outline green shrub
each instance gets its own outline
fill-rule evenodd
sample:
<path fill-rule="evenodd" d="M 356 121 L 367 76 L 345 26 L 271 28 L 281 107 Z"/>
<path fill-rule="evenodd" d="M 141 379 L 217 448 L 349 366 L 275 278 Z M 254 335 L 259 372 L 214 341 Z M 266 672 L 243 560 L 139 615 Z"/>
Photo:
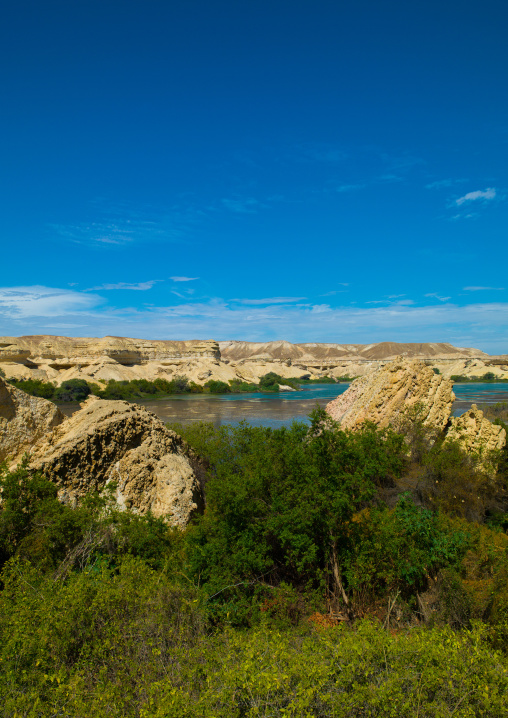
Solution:
<path fill-rule="evenodd" d="M 215 380 L 209 380 L 205 385 L 209 392 L 214 394 L 218 394 L 231 393 L 231 387 L 226 383 L 221 381 Z"/>
<path fill-rule="evenodd" d="M 293 388 L 298 389 L 299 385 L 298 381 L 294 379 L 288 379 L 284 378 L 277 374 L 273 372 L 269 372 L 261 377 L 259 381 L 259 386 L 262 391 L 272 391 L 274 392 L 279 390 L 279 385 L 283 385 L 290 386 Z"/>
<path fill-rule="evenodd" d="M 85 400 L 92 392 L 91 388 L 85 380 L 77 379 L 65 381 L 55 391 L 53 397 L 54 401 L 63 403 L 75 401 L 80 402 Z"/>
<path fill-rule="evenodd" d="M 15 386 L 30 395 L 47 399 L 52 401 L 55 391 L 55 386 L 51 383 L 36 379 L 18 380 L 13 379 L 9 381 Z"/>
<path fill-rule="evenodd" d="M 236 393 L 254 393 L 259 391 L 259 385 L 245 382 L 238 379 L 234 379 L 229 381 L 231 392 Z"/>
<path fill-rule="evenodd" d="M 399 435 L 370 426 L 357 433 L 339 431 L 322 411 L 315 411 L 311 431 L 303 424 L 294 423 L 291 428 L 273 429 L 243 425 L 215 430 L 209 425 L 182 427 L 183 436 L 208 463 L 210 477 L 206 488 L 207 512 L 189 532 L 188 549 L 189 568 L 205 587 L 210 598 L 208 606 L 219 617 L 228 613 L 234 622 L 250 621 L 259 597 L 271 591 L 266 586 L 284 582 L 301 590 L 323 590 L 328 580 L 338 601 L 342 600 L 343 592 L 339 573 L 350 544 L 350 522 L 355 511 L 374 496 L 376 487 L 392 480 L 402 470 L 405 443 Z"/>

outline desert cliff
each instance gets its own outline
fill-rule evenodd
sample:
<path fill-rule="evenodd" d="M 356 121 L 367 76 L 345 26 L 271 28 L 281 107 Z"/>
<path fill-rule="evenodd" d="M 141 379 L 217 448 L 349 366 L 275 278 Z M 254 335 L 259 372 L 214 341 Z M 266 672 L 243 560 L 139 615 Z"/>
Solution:
<path fill-rule="evenodd" d="M 492 357 L 474 348 L 459 348 L 447 343 L 426 343 L 404 344 L 389 342 L 364 345 L 306 343 L 294 344 L 284 341 L 261 343 L 234 341 L 193 340 L 185 341 L 155 340 L 151 341 L 121 337 L 74 338 L 41 335 L 37 336 L 0 337 L 0 367 L 8 378 L 22 379 L 35 378 L 60 384 L 67 380 L 76 378 L 101 384 L 111 379 L 120 380 L 168 378 L 184 374 L 192 381 L 202 384 L 211 379 L 227 382 L 234 379 L 249 382 L 258 382 L 260 377 L 269 372 L 274 372 L 285 378 L 318 378 L 325 375 L 335 378 L 362 376 L 393 361 L 398 356 L 419 359 L 436 368 L 446 377 L 454 375 L 481 376 L 489 372 L 500 378 L 508 378 L 508 356 Z"/>

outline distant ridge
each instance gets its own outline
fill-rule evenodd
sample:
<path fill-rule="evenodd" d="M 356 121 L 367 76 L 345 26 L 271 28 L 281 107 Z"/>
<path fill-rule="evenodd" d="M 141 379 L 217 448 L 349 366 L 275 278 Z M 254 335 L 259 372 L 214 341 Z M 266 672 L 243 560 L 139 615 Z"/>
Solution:
<path fill-rule="evenodd" d="M 262 343 L 238 341 L 231 341 L 219 342 L 222 359 L 233 360 L 267 358 L 286 360 L 334 359 L 338 358 L 362 360 L 388 360 L 398 356 L 430 358 L 437 357 L 488 357 L 486 353 L 478 349 L 456 347 L 448 343 L 408 343 L 384 342 L 368 344 L 308 343 L 293 344 L 286 341 L 277 341 Z"/>

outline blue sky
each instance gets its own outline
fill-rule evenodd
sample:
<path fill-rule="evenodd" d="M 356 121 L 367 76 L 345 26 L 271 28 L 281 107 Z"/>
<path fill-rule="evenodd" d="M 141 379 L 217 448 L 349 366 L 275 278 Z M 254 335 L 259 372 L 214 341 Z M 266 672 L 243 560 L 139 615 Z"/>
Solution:
<path fill-rule="evenodd" d="M 495 353 L 508 353 L 508 91 L 507 2 L 487 0 L 480 5 L 462 2 L 342 1 L 109 0 L 17 1 L 4 5 L 0 29 L 1 85 L 1 231 L 0 334 L 112 335 L 175 339 L 197 338 L 365 343 L 380 341 L 446 341 Z"/>

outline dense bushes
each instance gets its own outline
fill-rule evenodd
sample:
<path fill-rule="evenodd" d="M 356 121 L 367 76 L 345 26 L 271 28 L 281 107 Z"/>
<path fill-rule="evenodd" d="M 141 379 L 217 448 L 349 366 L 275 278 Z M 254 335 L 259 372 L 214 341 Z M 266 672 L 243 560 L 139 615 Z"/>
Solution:
<path fill-rule="evenodd" d="M 6 586 L 0 598 L 0 658 L 2 662 L 0 697 L 3 716 L 97 716 L 158 718 L 275 717 L 399 718 L 457 716 L 505 716 L 508 675 L 506 659 L 489 646 L 485 629 L 480 626 L 457 634 L 448 628 L 416 629 L 395 636 L 369 621 L 360 622 L 354 631 L 344 627 L 327 630 L 275 630 L 263 625 L 248 633 L 229 630 L 207 636 L 202 610 L 190 589 L 175 585 L 166 574 L 155 573 L 139 560 L 127 559 L 114 574 L 106 570 L 72 575 L 65 583 L 51 581 L 25 565 L 13 564 L 4 576 Z"/>
<path fill-rule="evenodd" d="M 410 465 L 402 435 L 367 424 L 362 432 L 343 432 L 319 409 L 312 416 L 312 429 L 296 423 L 289 429 L 252 428 L 245 425 L 215 429 L 209 425 L 175 426 L 210 465 L 206 514 L 188 531 L 189 569 L 209 596 L 208 609 L 218 621 L 227 615 L 230 622 L 241 624 L 258 620 L 263 605 L 276 614 L 284 602 L 288 612 L 305 611 L 305 604 L 323 603 L 331 609 L 348 612 L 389 593 L 400 593 L 405 600 L 414 602 L 416 593 L 425 590 L 429 579 L 445 567 L 457 567 L 469 546 L 468 533 L 449 525 L 431 508 L 417 507 L 409 493 L 398 490 L 399 500 L 391 511 L 381 501 L 383 495 L 396 493 L 404 471 Z M 287 594 L 286 586 L 297 592 Z"/>
<path fill-rule="evenodd" d="M 169 529 L 162 519 L 150 515 L 142 516 L 118 510 L 113 498 L 115 485 L 111 483 L 102 495 L 90 494 L 75 509 L 57 500 L 57 487 L 41 475 L 28 470 L 25 462 L 14 471 L 9 471 L 5 464 L 0 465 L 0 493 L 2 500 L 0 511 L 0 570 L 6 561 L 14 557 L 28 559 L 42 570 L 71 570 L 78 565 L 82 568 L 100 559 L 116 558 L 129 554 L 141 557 L 151 565 L 158 568 L 162 566 L 182 537 L 177 531 Z"/>
<path fill-rule="evenodd" d="M 508 537 L 503 529 L 506 516 L 502 493 L 508 477 L 500 461 L 498 473 L 483 489 L 484 478 L 455 444 L 447 444 L 412 418 L 410 433 L 366 425 L 361 432 L 342 431 L 320 410 L 311 415 L 311 427 L 296 423 L 286 429 L 202 425 L 176 426 L 207 466 L 206 513 L 185 531 L 172 530 L 152 515 L 141 516 L 116 509 L 113 483 L 100 495 L 91 495 L 74 509 L 58 501 L 55 486 L 23 465 L 16 472 L 0 469 L 0 564 L 0 716 L 98 715 L 173 718 L 197 716 L 385 716 L 504 715 L 508 680 Z M 494 495 L 500 519 L 493 523 L 488 506 Z"/>

